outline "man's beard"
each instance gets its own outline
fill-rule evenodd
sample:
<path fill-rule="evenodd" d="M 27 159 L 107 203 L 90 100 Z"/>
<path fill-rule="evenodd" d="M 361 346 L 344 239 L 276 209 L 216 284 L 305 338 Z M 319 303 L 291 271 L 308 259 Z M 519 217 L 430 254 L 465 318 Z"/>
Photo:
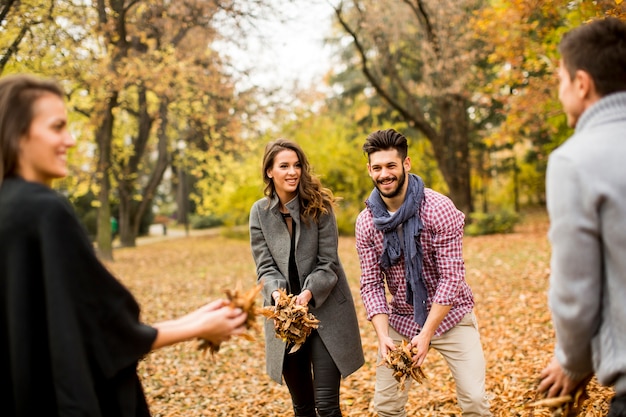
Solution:
<path fill-rule="evenodd" d="M 378 182 L 377 181 L 373 181 L 375 186 L 378 190 L 381 195 L 386 198 L 393 198 L 400 194 L 402 192 L 404 185 L 406 181 L 406 175 L 405 170 L 403 165 L 402 170 L 402 175 L 398 178 L 397 183 L 397 185 L 395 189 L 388 193 L 384 193 L 379 186 Z"/>

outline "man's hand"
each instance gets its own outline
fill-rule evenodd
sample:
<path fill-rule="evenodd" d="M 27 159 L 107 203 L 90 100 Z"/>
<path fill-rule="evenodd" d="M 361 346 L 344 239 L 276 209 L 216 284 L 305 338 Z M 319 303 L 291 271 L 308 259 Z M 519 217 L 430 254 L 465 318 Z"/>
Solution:
<path fill-rule="evenodd" d="M 386 357 L 388 352 L 396 349 L 396 346 L 392 338 L 388 336 L 382 336 L 384 337 L 379 337 L 379 348 L 381 355 L 383 359 Z"/>
<path fill-rule="evenodd" d="M 539 393 L 547 392 L 547 397 L 557 397 L 570 394 L 576 386 L 578 382 L 571 379 L 564 371 L 562 367 L 555 358 L 552 358 L 551 362 L 546 366 L 540 374 L 541 379 L 538 388 Z"/>
<path fill-rule="evenodd" d="M 430 347 L 431 337 L 425 333 L 421 333 L 411 338 L 410 344 L 412 348 L 417 348 L 417 353 L 413 357 L 413 362 L 418 366 L 422 366 L 423 362 L 424 362 Z"/>

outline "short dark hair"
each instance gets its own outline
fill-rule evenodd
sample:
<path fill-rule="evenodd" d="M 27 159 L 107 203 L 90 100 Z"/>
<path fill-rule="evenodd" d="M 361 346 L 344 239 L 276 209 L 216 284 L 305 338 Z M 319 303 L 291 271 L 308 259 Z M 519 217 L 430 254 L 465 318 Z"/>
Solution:
<path fill-rule="evenodd" d="M 386 150 L 395 149 L 403 161 L 408 155 L 408 143 L 405 136 L 395 130 L 390 128 L 385 130 L 378 130 L 368 135 L 362 149 L 367 154 L 368 158 L 373 153 Z"/>
<path fill-rule="evenodd" d="M 33 107 L 36 101 L 44 94 L 50 93 L 62 98 L 64 97 L 63 91 L 55 81 L 38 78 L 32 75 L 24 74 L 14 74 L 0 78 L 0 185 L 5 178 L 16 174 L 19 149 L 19 142 L 22 136 L 27 133 L 34 117 Z"/>
<path fill-rule="evenodd" d="M 570 31 L 564 35 L 559 45 L 559 49 L 564 65 L 572 80 L 577 70 L 582 70 L 588 73 L 594 82 L 597 93 L 602 96 L 626 90 L 626 24 L 617 18 L 609 17 L 608 18 L 598 19 L 582 25 Z"/>

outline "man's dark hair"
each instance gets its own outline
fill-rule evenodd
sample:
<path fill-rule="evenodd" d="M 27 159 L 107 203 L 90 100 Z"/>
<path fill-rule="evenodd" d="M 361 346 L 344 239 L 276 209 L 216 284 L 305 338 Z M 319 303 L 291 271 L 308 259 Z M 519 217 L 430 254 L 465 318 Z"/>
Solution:
<path fill-rule="evenodd" d="M 593 21 L 576 28 L 565 34 L 560 42 L 559 49 L 564 65 L 572 80 L 575 76 L 576 71 L 582 70 L 588 73 L 594 82 L 597 93 L 602 96 L 621 91 L 626 91 L 626 23 L 616 18 L 609 17 Z"/>
<path fill-rule="evenodd" d="M 405 136 L 393 129 L 387 129 L 385 130 L 378 130 L 372 133 L 367 137 L 362 149 L 366 153 L 368 157 L 375 152 L 393 149 L 396 149 L 402 161 L 408 156 L 408 144 Z"/>

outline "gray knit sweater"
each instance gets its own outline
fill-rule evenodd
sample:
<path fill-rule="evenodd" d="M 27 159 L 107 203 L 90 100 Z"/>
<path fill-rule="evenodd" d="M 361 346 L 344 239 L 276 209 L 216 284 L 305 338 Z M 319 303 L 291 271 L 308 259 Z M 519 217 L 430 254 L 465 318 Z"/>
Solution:
<path fill-rule="evenodd" d="M 595 371 L 600 382 L 606 385 L 614 385 L 618 394 L 626 394 L 626 91 L 606 96 L 587 109 L 578 121 L 574 135 L 550 155 L 547 173 L 547 202 L 550 219 L 549 235 L 552 251 L 549 301 L 556 333 L 556 357 L 567 373 L 576 378 Z"/>

